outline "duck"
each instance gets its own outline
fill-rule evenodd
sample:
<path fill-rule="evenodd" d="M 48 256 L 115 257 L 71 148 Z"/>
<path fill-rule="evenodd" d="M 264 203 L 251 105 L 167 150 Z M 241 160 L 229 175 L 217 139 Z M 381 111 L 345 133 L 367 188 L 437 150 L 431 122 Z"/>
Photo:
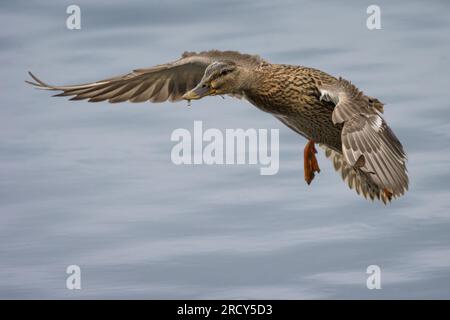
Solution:
<path fill-rule="evenodd" d="M 326 157 L 331 159 L 335 170 L 339 173 L 346 184 L 358 194 L 369 200 L 380 200 L 385 204 L 405 194 L 408 189 L 409 181 L 406 165 L 407 156 L 401 143 L 383 117 L 384 104 L 376 98 L 366 95 L 349 81 L 341 77 L 335 77 L 318 69 L 302 66 L 270 63 L 258 55 L 244 54 L 237 51 L 210 50 L 199 52 L 184 52 L 180 58 L 172 62 L 134 70 L 126 74 L 84 84 L 58 86 L 46 84 L 29 71 L 32 81 L 25 81 L 37 88 L 60 92 L 54 96 L 93 102 L 107 101 L 111 103 L 130 102 L 136 103 L 149 101 L 155 103 L 167 101 L 196 100 L 210 96 L 225 95 L 246 100 L 259 109 L 272 115 L 289 128 L 306 139 L 303 155 L 304 179 L 309 186 L 320 170 L 316 156 L 317 152 L 316 145 L 323 149 Z"/>

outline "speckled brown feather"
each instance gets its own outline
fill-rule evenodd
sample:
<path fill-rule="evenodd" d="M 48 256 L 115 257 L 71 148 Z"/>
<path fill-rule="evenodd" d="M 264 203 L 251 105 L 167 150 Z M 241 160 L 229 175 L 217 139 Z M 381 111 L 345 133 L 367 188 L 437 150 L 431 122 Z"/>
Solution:
<path fill-rule="evenodd" d="M 296 131 L 304 136 L 317 142 L 326 144 L 336 150 L 341 150 L 340 134 L 343 126 L 332 124 L 331 117 L 334 108 L 334 104 L 326 101 L 320 101 L 320 92 L 318 88 L 325 83 L 332 83 L 336 81 L 335 78 L 319 70 L 310 68 L 286 65 L 270 64 L 260 66 L 256 72 L 259 80 L 251 89 L 246 92 L 247 99 L 260 109 L 266 112 L 273 114 L 278 118 L 290 126 L 296 128 Z"/>

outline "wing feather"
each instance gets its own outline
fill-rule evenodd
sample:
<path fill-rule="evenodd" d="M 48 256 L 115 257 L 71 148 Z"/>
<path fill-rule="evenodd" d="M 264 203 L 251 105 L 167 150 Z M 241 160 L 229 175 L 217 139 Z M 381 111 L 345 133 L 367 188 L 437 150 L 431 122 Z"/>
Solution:
<path fill-rule="evenodd" d="M 361 170 L 374 173 L 372 177 L 382 189 L 386 189 L 395 196 L 400 196 L 407 190 L 408 184 L 408 180 L 406 166 L 406 156 L 400 143 L 393 133 L 379 114 L 366 114 L 358 113 L 345 123 L 342 131 L 343 153 L 346 160 L 349 164 L 354 165 L 354 153 L 362 153 L 367 160 Z M 370 152 L 365 150 L 367 144 L 373 148 Z M 351 143 L 357 139 L 357 144 Z"/>
<path fill-rule="evenodd" d="M 383 105 L 379 100 L 366 96 L 347 80 L 340 78 L 333 83 L 322 84 L 319 90 L 321 94 L 320 99 L 333 102 L 335 106 L 332 115 L 333 124 L 344 123 L 341 136 L 343 160 L 349 167 L 342 166 L 341 173 L 344 179 L 348 179 L 349 174 L 348 167 L 358 172 L 363 172 L 368 178 L 348 182 L 350 186 L 355 186 L 356 190 L 360 189 L 363 195 L 367 194 L 372 198 L 377 197 L 385 202 L 390 201 L 392 196 L 397 197 L 402 195 L 408 188 L 409 181 L 406 166 L 407 157 L 400 142 L 380 114 L 383 110 Z M 366 185 L 369 180 L 376 184 L 378 194 L 373 192 L 373 186 L 369 192 Z M 356 165 L 361 156 L 364 156 L 363 166 Z"/>
<path fill-rule="evenodd" d="M 113 103 L 126 101 L 137 102 L 149 101 L 156 102 L 162 102 L 167 100 L 174 101 L 180 101 L 183 94 L 195 87 L 203 76 L 204 72 L 208 65 L 216 61 L 223 60 L 232 60 L 244 64 L 256 64 L 264 62 L 258 56 L 254 56 L 232 51 L 221 51 L 214 50 L 199 53 L 191 52 L 185 52 L 180 59 L 169 63 L 141 69 L 136 69 L 129 73 L 114 77 L 94 82 L 76 85 L 60 86 L 56 86 L 50 85 L 42 81 L 30 72 L 28 73 L 34 81 L 25 81 L 28 83 L 40 89 L 62 91 L 54 96 L 72 96 L 71 100 L 80 100 L 87 99 L 91 102 L 105 101 L 106 100 Z"/>
<path fill-rule="evenodd" d="M 344 122 L 352 118 L 354 114 L 361 112 L 362 109 L 373 110 L 382 110 L 383 104 L 376 99 L 370 98 L 366 96 L 355 86 L 350 82 L 340 77 L 336 82 L 332 83 L 324 84 L 319 87 L 319 91 L 321 92 L 320 100 L 332 101 L 336 105 L 332 115 L 332 120 L 335 124 Z"/>

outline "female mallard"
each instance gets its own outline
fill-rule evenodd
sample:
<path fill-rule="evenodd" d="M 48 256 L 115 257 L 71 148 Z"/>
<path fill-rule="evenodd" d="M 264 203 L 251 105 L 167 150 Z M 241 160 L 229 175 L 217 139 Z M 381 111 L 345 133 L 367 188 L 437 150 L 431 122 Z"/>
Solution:
<path fill-rule="evenodd" d="M 336 78 L 316 69 L 289 65 L 271 64 L 256 56 L 230 51 L 214 51 L 198 53 L 187 52 L 177 61 L 144 69 L 139 69 L 125 75 L 85 84 L 69 86 L 55 86 L 47 85 L 30 73 L 35 82 L 27 82 L 41 89 L 64 91 L 56 96 L 73 96 L 71 100 L 89 99 L 88 102 L 108 101 L 112 103 L 128 101 L 135 102 L 151 101 L 156 102 L 200 99 L 205 96 L 226 94 L 237 97 L 243 97 L 262 110 L 272 114 L 290 128 L 309 140 L 304 150 L 304 173 L 306 182 L 310 184 L 316 172 L 320 171 L 315 155 L 315 143 L 319 143 L 349 186 L 365 197 L 381 199 L 385 203 L 396 197 L 403 195 L 408 187 L 408 179 L 406 167 L 406 155 L 401 144 L 380 114 L 383 112 L 383 105 L 379 100 L 365 95 L 347 80 Z"/>

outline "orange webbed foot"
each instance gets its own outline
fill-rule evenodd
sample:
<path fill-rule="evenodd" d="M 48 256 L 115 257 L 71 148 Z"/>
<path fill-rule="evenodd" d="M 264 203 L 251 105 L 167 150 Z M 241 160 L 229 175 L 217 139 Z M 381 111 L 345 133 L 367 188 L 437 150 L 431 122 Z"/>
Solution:
<path fill-rule="evenodd" d="M 311 183 L 315 176 L 315 172 L 319 173 L 320 169 L 315 155 L 317 151 L 314 145 L 315 144 L 313 140 L 310 140 L 306 145 L 304 149 L 304 174 L 305 180 L 309 186 L 310 182 Z"/>

